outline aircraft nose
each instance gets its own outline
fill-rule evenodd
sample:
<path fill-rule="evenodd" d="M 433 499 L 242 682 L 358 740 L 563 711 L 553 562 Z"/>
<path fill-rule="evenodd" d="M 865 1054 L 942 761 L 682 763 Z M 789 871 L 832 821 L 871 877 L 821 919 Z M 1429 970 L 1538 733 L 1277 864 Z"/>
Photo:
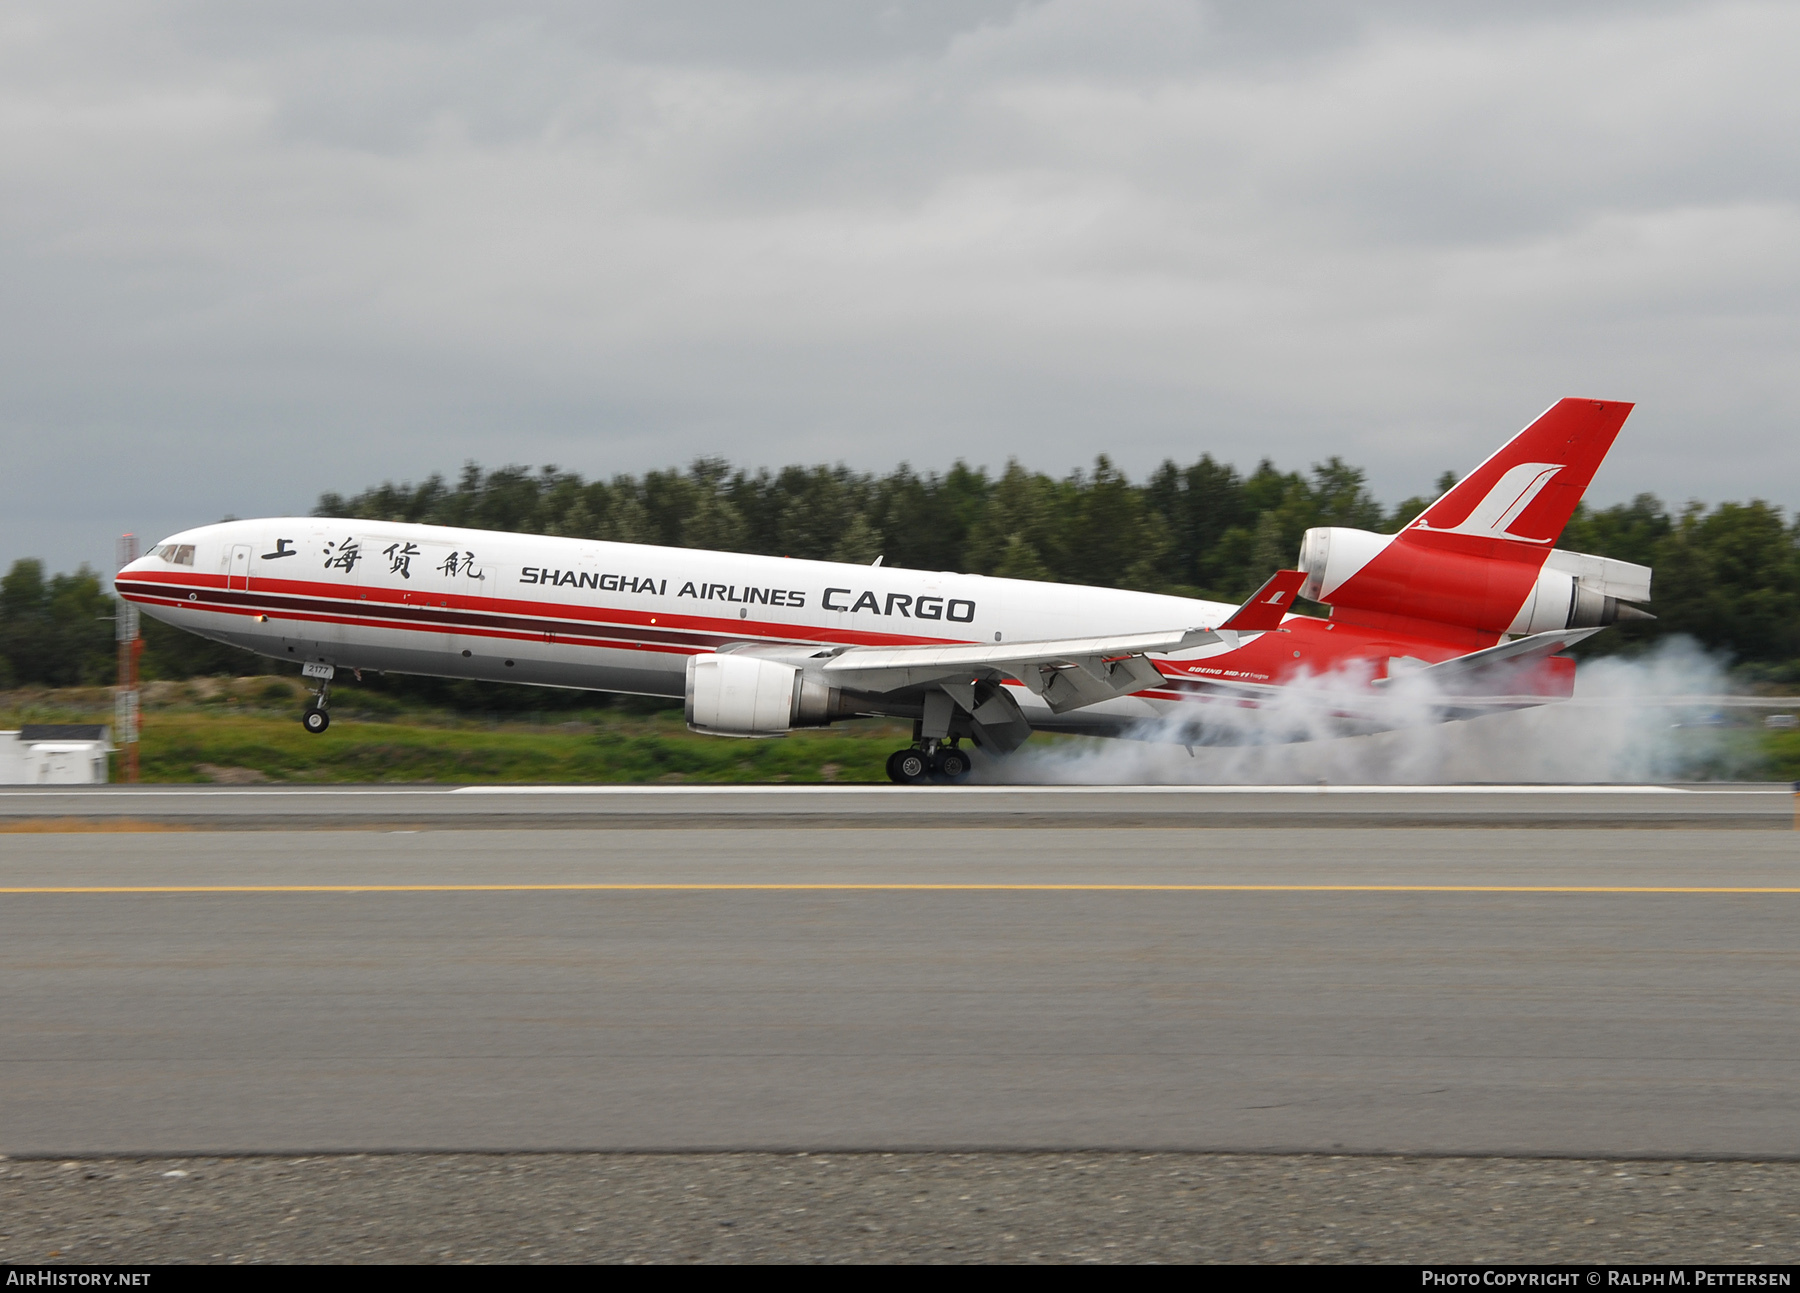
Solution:
<path fill-rule="evenodd" d="M 162 557 L 157 555 L 158 549 L 154 547 L 119 569 L 114 579 L 127 578 L 140 574 L 154 576 L 170 569 Z"/>

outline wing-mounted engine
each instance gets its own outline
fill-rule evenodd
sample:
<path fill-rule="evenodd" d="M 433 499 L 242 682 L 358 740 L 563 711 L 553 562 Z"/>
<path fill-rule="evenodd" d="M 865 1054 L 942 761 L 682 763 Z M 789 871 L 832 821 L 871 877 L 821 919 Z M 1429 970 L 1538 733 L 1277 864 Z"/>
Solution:
<path fill-rule="evenodd" d="M 751 654 L 725 653 L 690 656 L 687 666 L 685 711 L 689 728 L 702 733 L 738 737 L 775 737 L 796 728 L 824 726 L 855 711 L 845 703 L 842 691 L 800 666 Z"/>

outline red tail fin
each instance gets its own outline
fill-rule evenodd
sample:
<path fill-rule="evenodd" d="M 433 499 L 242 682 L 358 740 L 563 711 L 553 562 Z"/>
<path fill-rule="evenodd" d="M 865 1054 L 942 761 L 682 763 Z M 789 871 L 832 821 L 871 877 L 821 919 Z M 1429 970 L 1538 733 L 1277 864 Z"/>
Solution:
<path fill-rule="evenodd" d="M 1278 628 L 1284 615 L 1291 609 L 1298 591 L 1308 577 L 1302 571 L 1283 570 L 1277 572 L 1219 627 L 1239 631 L 1266 631 Z"/>
<path fill-rule="evenodd" d="M 1537 581 L 1544 562 L 1633 406 L 1623 402 L 1565 399 L 1551 407 L 1329 592 L 1337 617 L 1367 626 L 1436 634 L 1475 645 L 1490 645 L 1508 628 Z"/>
<path fill-rule="evenodd" d="M 1426 536 L 1455 535 L 1493 543 L 1524 544 L 1547 551 L 1561 533 L 1633 406 L 1629 403 L 1571 398 L 1560 400 L 1412 522 L 1399 536 L 1399 542 L 1426 541 L 1428 546 L 1440 546 Z M 1468 544 L 1453 544 L 1451 550 L 1470 551 Z"/>

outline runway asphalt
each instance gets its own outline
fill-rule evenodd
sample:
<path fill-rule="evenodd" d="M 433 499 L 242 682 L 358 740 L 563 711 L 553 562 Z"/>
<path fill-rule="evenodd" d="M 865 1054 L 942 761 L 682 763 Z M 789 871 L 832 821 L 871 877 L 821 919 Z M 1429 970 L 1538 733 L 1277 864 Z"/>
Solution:
<path fill-rule="evenodd" d="M 1297 828 L 1270 813 L 1255 827 L 1142 829 L 925 825 L 630 829 L 89 830 L 38 798 L 0 838 L 0 1061 L 0 1151 L 11 1155 L 291 1153 L 370 1150 L 1222 1150 L 1617 1156 L 1800 1157 L 1794 1061 L 1800 1058 L 1800 850 L 1792 830 Z M 489 797 L 512 805 L 557 796 Z"/>
<path fill-rule="evenodd" d="M 0 831 L 81 825 L 235 828 L 449 827 L 554 828 L 863 826 L 912 828 L 922 823 L 967 826 L 1061 826 L 1093 828 L 1279 826 L 1535 826 L 1613 828 L 1670 827 L 1794 829 L 1800 805 L 1790 785 L 1701 783 L 1692 785 L 1194 786 L 979 786 L 931 787 L 801 785 L 419 786 L 265 787 L 184 786 L 0 787 Z"/>

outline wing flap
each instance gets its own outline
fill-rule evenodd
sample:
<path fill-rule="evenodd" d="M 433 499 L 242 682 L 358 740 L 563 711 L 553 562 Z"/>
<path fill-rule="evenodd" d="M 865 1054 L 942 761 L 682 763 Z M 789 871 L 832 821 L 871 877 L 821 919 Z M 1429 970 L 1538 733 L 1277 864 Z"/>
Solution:
<path fill-rule="evenodd" d="M 1595 627 L 1557 630 L 1533 635 L 1378 680 L 1373 685 L 1379 690 L 1396 684 L 1423 681 L 1458 696 L 1474 696 L 1501 684 L 1514 681 L 1517 673 L 1529 669 L 1566 648 L 1603 630 Z"/>
<path fill-rule="evenodd" d="M 1211 629 L 1194 628 L 1149 633 L 1000 644 L 972 643 L 850 648 L 825 663 L 822 669 L 837 686 L 878 693 L 993 675 L 1015 679 L 1043 698 L 1057 714 L 1159 685 L 1163 675 L 1145 657 L 1146 653 L 1171 653 L 1228 639 Z"/>

